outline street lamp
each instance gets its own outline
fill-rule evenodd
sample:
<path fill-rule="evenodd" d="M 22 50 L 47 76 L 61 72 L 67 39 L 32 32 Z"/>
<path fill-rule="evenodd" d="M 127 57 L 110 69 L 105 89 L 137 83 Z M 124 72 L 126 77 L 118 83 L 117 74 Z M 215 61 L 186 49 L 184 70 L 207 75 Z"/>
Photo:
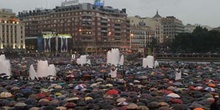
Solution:
<path fill-rule="evenodd" d="M 132 46 L 131 44 L 132 42 L 132 37 L 135 35 L 132 33 L 130 35 L 130 51 Z"/>
<path fill-rule="evenodd" d="M 108 49 L 113 47 L 110 46 L 112 46 L 111 44 L 112 42 L 111 41 L 112 37 L 111 39 L 112 32 L 110 30 L 108 33 L 108 39 L 106 40 L 107 42 L 106 48 Z"/>
<path fill-rule="evenodd" d="M 151 46 L 152 40 L 151 39 L 151 35 L 149 35 L 148 38 L 148 48 L 147 49 L 148 55 L 151 55 L 151 48 L 152 44 Z"/>
<path fill-rule="evenodd" d="M 147 40 L 146 42 L 147 36 L 147 32 L 145 32 L 144 39 L 144 47 L 143 56 L 144 58 L 146 54 L 146 50 L 147 46 L 146 47 L 147 43 Z"/>

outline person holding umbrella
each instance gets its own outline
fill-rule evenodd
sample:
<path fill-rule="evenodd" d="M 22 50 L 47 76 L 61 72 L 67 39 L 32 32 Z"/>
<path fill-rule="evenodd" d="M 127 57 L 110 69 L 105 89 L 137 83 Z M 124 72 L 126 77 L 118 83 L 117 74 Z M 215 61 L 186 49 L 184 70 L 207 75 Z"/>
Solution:
<path fill-rule="evenodd" d="M 220 97 L 216 95 L 215 97 L 214 95 L 214 101 L 215 102 L 211 103 L 210 108 L 210 110 L 220 110 L 219 98 Z"/>

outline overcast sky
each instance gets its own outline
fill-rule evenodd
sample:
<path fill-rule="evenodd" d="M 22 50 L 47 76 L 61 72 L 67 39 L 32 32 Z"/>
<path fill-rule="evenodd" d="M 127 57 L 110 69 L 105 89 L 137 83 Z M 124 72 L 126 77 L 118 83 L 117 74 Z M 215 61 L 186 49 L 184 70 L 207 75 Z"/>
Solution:
<path fill-rule="evenodd" d="M 212 27 L 216 27 L 220 26 L 220 0 L 105 0 L 105 5 L 120 9 L 125 8 L 127 9 L 127 13 L 129 17 L 130 16 L 138 15 L 142 17 L 151 17 L 155 15 L 157 8 L 158 10 L 160 15 L 164 17 L 167 16 L 174 16 L 179 19 L 182 20 L 184 24 L 190 23 L 191 24 L 195 24 L 208 25 Z M 0 0 L 0 8 L 11 8 L 16 13 L 23 10 L 28 10 L 37 8 L 41 7 L 46 8 L 53 8 L 56 6 L 60 5 L 63 0 Z M 81 4 L 82 3 L 86 2 L 91 3 L 95 2 L 93 1 L 95 0 L 79 0 Z"/>

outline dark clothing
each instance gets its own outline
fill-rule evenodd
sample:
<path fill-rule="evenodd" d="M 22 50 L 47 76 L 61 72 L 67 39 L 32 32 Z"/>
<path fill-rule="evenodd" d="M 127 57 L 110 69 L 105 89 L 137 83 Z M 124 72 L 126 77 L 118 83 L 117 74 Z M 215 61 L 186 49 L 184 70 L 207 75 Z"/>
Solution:
<path fill-rule="evenodd" d="M 217 102 L 216 100 L 215 102 L 213 102 L 210 106 L 210 110 L 220 110 L 220 106 Z"/>

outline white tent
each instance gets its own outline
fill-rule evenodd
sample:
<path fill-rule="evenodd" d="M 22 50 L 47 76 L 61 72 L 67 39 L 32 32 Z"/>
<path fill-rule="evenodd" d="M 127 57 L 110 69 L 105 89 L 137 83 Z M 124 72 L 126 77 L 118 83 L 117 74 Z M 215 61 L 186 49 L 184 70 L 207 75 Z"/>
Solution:
<path fill-rule="evenodd" d="M 5 55 L 0 55 L 0 73 L 6 73 L 7 76 L 11 76 L 11 69 L 10 60 L 6 60 Z"/>
<path fill-rule="evenodd" d="M 143 58 L 143 62 L 142 66 L 145 68 L 148 67 L 149 68 L 153 68 L 154 66 L 154 57 L 149 55 L 149 56 L 146 57 L 148 58 Z"/>
<path fill-rule="evenodd" d="M 29 72 L 29 77 L 33 80 L 36 78 L 38 78 L 37 73 L 34 68 L 33 65 L 30 65 Z"/>

